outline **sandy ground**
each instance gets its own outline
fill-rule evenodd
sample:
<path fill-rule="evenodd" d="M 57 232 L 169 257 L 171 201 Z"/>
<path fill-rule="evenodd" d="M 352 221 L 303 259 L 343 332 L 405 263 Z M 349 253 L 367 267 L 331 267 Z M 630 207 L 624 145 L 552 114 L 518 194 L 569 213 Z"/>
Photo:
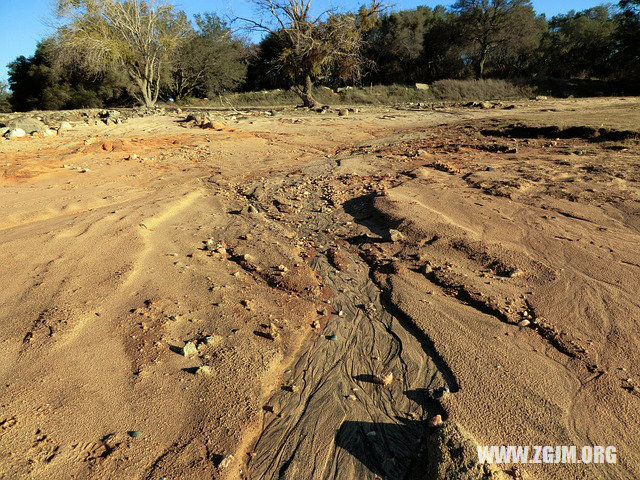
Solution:
<path fill-rule="evenodd" d="M 0 479 L 95 479 L 376 479 L 450 478 L 635 479 L 640 471 L 640 185 L 640 102 L 636 98 L 519 102 L 514 109 L 441 108 L 425 111 L 370 109 L 343 117 L 285 110 L 272 117 L 249 113 L 220 131 L 188 127 L 177 114 L 131 119 L 119 126 L 77 127 L 57 137 L 0 141 L 0 446 Z M 617 464 L 487 466 L 478 464 L 474 445 L 614 445 L 617 449 Z M 441 427 L 428 426 L 435 414 L 445 419 Z"/>

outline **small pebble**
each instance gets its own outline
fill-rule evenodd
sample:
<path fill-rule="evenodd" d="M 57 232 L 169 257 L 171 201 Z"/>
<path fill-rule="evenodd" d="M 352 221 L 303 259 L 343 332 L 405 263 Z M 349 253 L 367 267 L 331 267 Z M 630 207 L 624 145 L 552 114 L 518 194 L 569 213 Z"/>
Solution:
<path fill-rule="evenodd" d="M 234 458 L 232 454 L 227 454 L 222 457 L 222 458 L 219 464 L 219 468 L 228 468 Z"/>
<path fill-rule="evenodd" d="M 441 415 L 436 415 L 430 419 L 429 422 L 429 426 L 432 428 L 436 428 L 442 425 L 443 423 L 443 421 Z"/>
<path fill-rule="evenodd" d="M 382 385 L 383 387 L 387 387 L 390 386 L 393 380 L 393 373 L 391 372 L 385 372 L 387 373 L 383 373 L 380 375 L 375 377 L 375 383 Z"/>
<path fill-rule="evenodd" d="M 189 341 L 182 347 L 181 352 L 183 356 L 188 357 L 186 356 L 191 356 L 197 354 L 197 348 L 194 342 L 190 341 Z"/>

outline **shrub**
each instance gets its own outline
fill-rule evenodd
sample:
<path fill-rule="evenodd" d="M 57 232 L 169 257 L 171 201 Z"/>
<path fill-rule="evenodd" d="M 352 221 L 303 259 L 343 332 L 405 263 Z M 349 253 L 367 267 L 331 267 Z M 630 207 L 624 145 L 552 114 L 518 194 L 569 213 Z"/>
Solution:
<path fill-rule="evenodd" d="M 442 100 L 459 101 L 507 100 L 512 99 L 529 98 L 535 95 L 535 90 L 532 86 L 522 83 L 503 80 L 486 79 L 484 80 L 440 80 L 433 83 L 430 90 L 435 98 Z"/>
<path fill-rule="evenodd" d="M 535 95 L 535 87 L 522 83 L 516 83 L 503 80 L 442 80 L 434 83 L 429 90 L 418 90 L 414 86 L 396 85 L 376 85 L 368 87 L 344 87 L 335 92 L 325 87 L 317 87 L 313 94 L 320 104 L 337 105 L 341 104 L 354 105 L 393 105 L 424 102 L 442 101 L 473 101 L 527 98 Z M 228 93 L 211 100 L 193 99 L 184 99 L 178 104 L 195 106 L 242 107 L 294 106 L 300 103 L 299 97 L 290 91 L 279 89 L 248 92 Z"/>

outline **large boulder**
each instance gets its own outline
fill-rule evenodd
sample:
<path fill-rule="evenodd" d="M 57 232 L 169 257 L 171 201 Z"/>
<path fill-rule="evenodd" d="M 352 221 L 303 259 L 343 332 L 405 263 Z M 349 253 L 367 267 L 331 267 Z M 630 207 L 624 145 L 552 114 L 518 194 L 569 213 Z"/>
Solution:
<path fill-rule="evenodd" d="M 20 118 L 17 118 L 7 122 L 7 127 L 13 130 L 22 130 L 28 134 L 35 133 L 39 133 L 45 131 L 48 127 L 47 125 L 38 119 L 30 117 L 24 117 Z"/>
<path fill-rule="evenodd" d="M 72 125 L 68 122 L 66 121 L 62 121 L 58 129 L 58 132 L 61 132 L 74 129 L 73 128 Z"/>
<path fill-rule="evenodd" d="M 107 125 L 112 124 L 122 124 L 122 116 L 120 111 L 114 110 L 104 110 L 99 112 L 99 116 L 102 121 Z"/>

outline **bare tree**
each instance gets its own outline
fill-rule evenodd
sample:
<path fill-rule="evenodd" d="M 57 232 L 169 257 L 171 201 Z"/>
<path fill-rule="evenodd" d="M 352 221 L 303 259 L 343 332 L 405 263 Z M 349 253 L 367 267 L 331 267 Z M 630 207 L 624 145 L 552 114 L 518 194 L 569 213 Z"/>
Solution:
<path fill-rule="evenodd" d="M 124 69 L 137 87 L 135 94 L 146 107 L 154 106 L 159 96 L 162 78 L 170 55 L 192 31 L 184 13 L 175 11 L 172 5 L 152 0 L 58 0 L 57 13 L 67 22 L 59 31 L 60 43 L 63 47 L 62 56 L 79 60 L 86 66 L 97 71 L 105 70 L 110 68 Z"/>
<path fill-rule="evenodd" d="M 372 28 L 381 6 L 377 0 L 373 0 L 368 8 L 363 7 L 357 14 L 349 13 L 341 14 L 328 10 L 314 16 L 311 12 L 312 0 L 252 0 L 257 9 L 262 16 L 261 20 L 238 18 L 250 28 L 263 31 L 275 37 L 280 47 L 275 67 L 289 82 L 292 90 L 302 99 L 304 106 L 312 108 L 318 105 L 313 95 L 314 83 L 331 73 L 344 79 L 359 77 L 365 59 L 362 53 L 363 33 Z"/>
<path fill-rule="evenodd" d="M 529 33 L 528 24 L 522 21 L 527 12 L 533 14 L 530 0 L 458 0 L 453 4 L 453 9 L 459 12 L 463 29 L 469 41 L 476 51 L 475 65 L 476 77 L 480 79 L 484 76 L 485 66 L 491 51 L 497 47 L 505 44 L 522 42 Z"/>

